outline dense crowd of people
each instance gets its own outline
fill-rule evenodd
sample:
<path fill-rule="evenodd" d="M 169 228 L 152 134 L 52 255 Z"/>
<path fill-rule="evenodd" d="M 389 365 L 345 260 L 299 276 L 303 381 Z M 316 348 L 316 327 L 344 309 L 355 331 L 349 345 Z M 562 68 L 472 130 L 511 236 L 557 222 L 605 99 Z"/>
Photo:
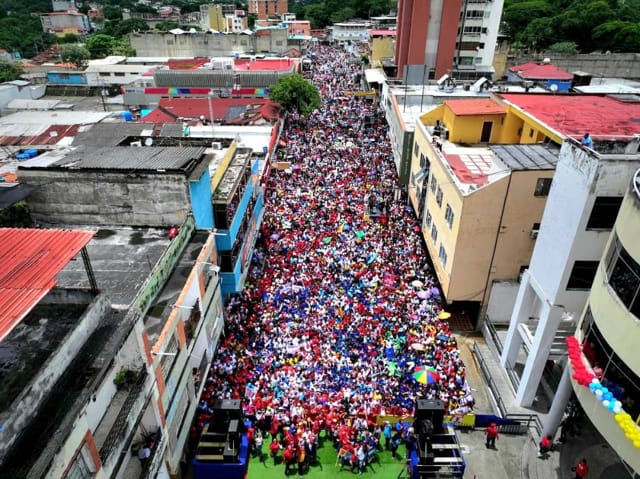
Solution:
<path fill-rule="evenodd" d="M 455 339 L 446 322 L 438 318 L 442 308 L 439 289 L 420 236 L 420 229 L 398 184 L 386 125 L 374 99 L 345 95 L 346 90 L 359 90 L 362 68 L 358 59 L 332 47 L 316 46 L 316 66 L 307 75 L 322 95 L 322 107 L 306 118 L 291 114 L 284 129 L 284 159 L 292 164 L 287 170 L 274 170 L 266 186 L 266 206 L 261 235 L 244 292 L 228 301 L 226 330 L 205 383 L 194 436 L 210 418 L 210 408 L 218 398 L 243 399 L 244 412 L 260 442 L 271 435 L 270 454 L 281 455 L 288 467 L 297 462 L 304 465 L 314 461 L 319 431 L 325 430 L 355 472 L 378 447 L 397 448 L 399 434 L 406 438 L 407 432 L 384 422 L 387 416 L 411 416 L 417 399 L 442 399 L 448 413 L 470 412 L 473 401 Z M 422 365 L 431 371 L 426 384 L 415 380 L 414 370 Z"/>

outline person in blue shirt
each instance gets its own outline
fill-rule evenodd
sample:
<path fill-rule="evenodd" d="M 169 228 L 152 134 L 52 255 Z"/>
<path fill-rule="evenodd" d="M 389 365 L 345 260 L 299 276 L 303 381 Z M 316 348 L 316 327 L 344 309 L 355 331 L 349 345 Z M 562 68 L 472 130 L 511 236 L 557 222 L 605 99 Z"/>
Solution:
<path fill-rule="evenodd" d="M 581 141 L 581 144 L 591 149 L 593 149 L 593 142 L 591 138 L 589 133 L 585 133 Z"/>

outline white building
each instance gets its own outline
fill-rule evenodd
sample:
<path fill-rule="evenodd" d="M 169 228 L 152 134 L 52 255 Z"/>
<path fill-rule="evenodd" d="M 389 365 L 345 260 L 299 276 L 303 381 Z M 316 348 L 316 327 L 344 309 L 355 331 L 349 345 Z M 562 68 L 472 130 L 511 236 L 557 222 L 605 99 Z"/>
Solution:
<path fill-rule="evenodd" d="M 488 1 L 484 0 L 472 0 L 463 3 L 463 9 L 466 8 L 459 21 L 459 29 L 460 35 L 457 42 L 456 61 L 458 71 L 473 70 L 489 73 L 493 73 L 494 69 L 492 65 L 499 31 L 503 7 L 503 0 Z"/>
<path fill-rule="evenodd" d="M 371 23 L 367 22 L 342 22 L 333 24 L 333 26 L 329 27 L 330 33 L 330 38 L 335 42 L 339 44 L 350 42 L 367 42 L 369 39 L 369 33 L 368 31 L 371 27 Z"/>
<path fill-rule="evenodd" d="M 566 113 L 563 119 L 546 117 L 547 127 L 566 132 L 558 163 L 549 194 L 529 268 L 522 275 L 500 364 L 513 371 L 517 362 L 526 356 L 516 395 L 517 401 L 523 406 L 530 406 L 535 400 L 536 392 L 548 360 L 556 361 L 557 366 L 564 367 L 566 359 L 565 337 L 573 333 L 576 322 L 582 313 L 601 257 L 630 179 L 640 165 L 640 136 L 632 134 L 639 129 L 633 119 L 639 109 L 612 97 L 586 97 L 575 99 L 557 96 L 537 103 L 554 102 L 555 108 Z M 574 139 L 577 132 L 574 128 L 588 126 L 595 139 L 594 149 L 587 148 Z M 552 405 L 552 410 L 564 411 L 569 394 L 555 396 L 565 403 Z M 546 429 L 554 431 L 559 422 L 552 414 Z M 505 94 L 508 102 L 518 103 L 517 98 Z M 521 104 L 517 108 L 526 109 L 537 106 Z M 539 110 L 540 118 L 545 117 L 543 104 Z M 581 105 L 580 113 L 574 112 Z"/>

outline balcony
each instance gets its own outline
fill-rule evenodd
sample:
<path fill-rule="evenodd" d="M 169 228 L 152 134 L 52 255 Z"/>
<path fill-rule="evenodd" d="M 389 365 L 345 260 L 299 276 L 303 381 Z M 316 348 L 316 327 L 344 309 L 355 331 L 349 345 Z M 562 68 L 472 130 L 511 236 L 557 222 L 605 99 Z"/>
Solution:
<path fill-rule="evenodd" d="M 624 432 L 620 426 L 616 422 L 615 417 L 589 389 L 577 383 L 572 379 L 572 385 L 575 393 L 583 409 L 588 416 L 590 420 L 600 433 L 607 441 L 611 447 L 633 470 L 640 471 L 640 455 L 630 440 L 626 437 Z"/>
<path fill-rule="evenodd" d="M 112 399 L 94 435 L 102 464 L 107 465 L 122 452 L 124 446 L 140 419 L 144 406 L 147 401 L 146 386 L 147 371 L 143 367 L 137 374 L 133 384 L 118 390 Z"/>

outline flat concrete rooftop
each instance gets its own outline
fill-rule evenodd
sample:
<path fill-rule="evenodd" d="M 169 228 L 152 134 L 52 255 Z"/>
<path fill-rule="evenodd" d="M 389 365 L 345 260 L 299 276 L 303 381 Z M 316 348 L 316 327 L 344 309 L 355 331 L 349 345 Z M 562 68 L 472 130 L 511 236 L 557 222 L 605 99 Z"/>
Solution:
<path fill-rule="evenodd" d="M 110 298 L 112 307 L 123 310 L 128 308 L 138 291 L 161 256 L 169 245 L 168 230 L 149 228 L 116 228 L 101 228 L 93 239 L 86 247 L 99 290 L 105 292 Z M 77 256 L 57 276 L 59 286 L 65 288 L 89 288 L 89 282 L 81 256 Z"/>

